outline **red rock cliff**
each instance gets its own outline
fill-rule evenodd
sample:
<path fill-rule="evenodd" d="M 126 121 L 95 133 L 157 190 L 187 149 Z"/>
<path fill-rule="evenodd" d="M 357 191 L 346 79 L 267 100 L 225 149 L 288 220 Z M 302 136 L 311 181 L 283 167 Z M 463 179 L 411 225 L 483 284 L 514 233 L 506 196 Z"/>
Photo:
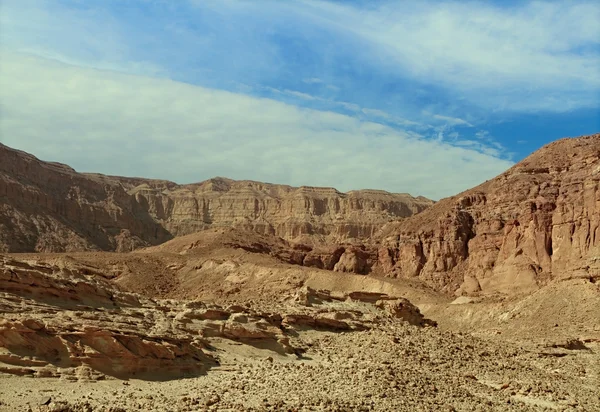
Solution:
<path fill-rule="evenodd" d="M 78 173 L 68 166 L 41 161 L 29 154 L 0 145 L 0 252 L 54 252 L 84 250 L 106 250 L 127 251 L 142 246 L 159 244 L 176 236 L 183 235 L 211 227 L 239 227 L 292 240 L 333 242 L 368 238 L 387 221 L 409 216 L 430 206 L 433 202 L 422 197 L 367 190 L 341 193 L 332 188 L 298 187 L 217 178 L 196 184 L 178 185 L 173 182 Z"/>
<path fill-rule="evenodd" d="M 422 213 L 405 220 L 386 225 L 378 235 L 383 245 L 379 248 L 379 266 L 390 277 L 418 277 L 438 289 L 456 293 L 526 292 L 535 289 L 552 278 L 578 276 L 596 279 L 600 277 L 600 134 L 583 137 L 563 139 L 547 145 L 493 180 L 453 197 L 444 199 Z"/>

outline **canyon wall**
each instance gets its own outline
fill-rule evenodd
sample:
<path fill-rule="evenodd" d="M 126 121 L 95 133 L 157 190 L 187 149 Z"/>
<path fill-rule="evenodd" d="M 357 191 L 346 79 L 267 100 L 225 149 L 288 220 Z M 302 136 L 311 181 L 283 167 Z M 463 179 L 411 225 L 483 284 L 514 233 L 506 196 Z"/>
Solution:
<path fill-rule="evenodd" d="M 0 145 L 0 252 L 56 252 L 86 250 L 128 251 L 144 246 L 160 244 L 174 237 L 191 233 L 211 227 L 237 227 L 306 243 L 337 242 L 368 238 L 386 222 L 415 214 L 434 203 L 426 198 L 371 190 L 365 190 L 342 193 L 332 188 L 299 187 L 216 178 L 195 184 L 180 185 L 167 181 L 130 178 L 78 173 L 66 165 L 41 161 L 29 154 Z"/>
<path fill-rule="evenodd" d="M 130 250 L 136 247 L 163 242 L 173 237 L 153 219 L 151 215 L 128 194 L 122 185 L 108 178 L 82 175 L 65 165 L 41 161 L 29 154 L 0 145 L 0 252 L 54 252 L 88 250 Z"/>
<path fill-rule="evenodd" d="M 496 178 L 456 196 L 442 200 L 424 212 L 403 221 L 387 224 L 376 236 L 380 241 L 378 252 L 378 266 L 389 277 L 419 278 L 437 289 L 459 294 L 528 292 L 554 278 L 583 277 L 594 281 L 600 277 L 600 134 L 572 139 L 562 139 L 544 147 Z"/>
<path fill-rule="evenodd" d="M 370 190 L 341 193 L 332 188 L 298 187 L 216 178 L 195 184 L 181 185 L 166 181 L 78 173 L 65 165 L 43 162 L 30 155 L 0 145 L 0 252 L 100 250 L 128 251 L 144 246 L 157 245 L 173 238 L 209 228 L 230 227 L 285 239 L 286 243 L 274 252 L 267 246 L 250 248 L 277 256 L 285 262 L 339 271 L 419 279 L 435 289 L 456 294 L 528 293 L 556 278 L 579 277 L 595 281 L 600 277 L 600 135 L 563 139 L 547 145 L 501 175 L 474 188 L 436 203 L 421 197 Z"/>
<path fill-rule="evenodd" d="M 174 236 L 185 235 L 213 226 L 237 227 L 265 234 L 278 236 L 288 240 L 305 240 L 314 238 L 330 242 L 338 242 L 353 239 L 366 239 L 372 236 L 383 224 L 401 217 L 408 217 L 423 210 L 434 202 L 421 197 L 415 198 L 407 194 L 393 194 L 383 191 L 365 190 L 342 193 L 333 188 L 324 188 L 303 186 L 299 188 L 251 181 L 235 181 L 223 178 L 214 178 L 201 183 L 170 188 L 162 184 L 143 184 L 129 187 L 129 193 Z"/>

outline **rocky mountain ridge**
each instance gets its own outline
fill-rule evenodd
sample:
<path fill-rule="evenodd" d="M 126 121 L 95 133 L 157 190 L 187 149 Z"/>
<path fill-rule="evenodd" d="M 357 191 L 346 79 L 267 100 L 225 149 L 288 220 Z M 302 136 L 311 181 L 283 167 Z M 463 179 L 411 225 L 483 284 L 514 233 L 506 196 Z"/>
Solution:
<path fill-rule="evenodd" d="M 144 246 L 162 244 L 171 238 L 211 227 L 237 229 L 213 240 L 253 253 L 270 255 L 285 263 L 336 271 L 420 280 L 436 290 L 458 295 L 530 293 L 554 279 L 579 277 L 596 281 L 600 275 L 600 134 L 559 140 L 544 147 L 496 178 L 455 196 L 441 200 L 427 209 L 427 199 L 372 190 L 341 193 L 331 188 L 294 187 L 217 178 L 196 184 L 182 186 L 166 181 L 79 174 L 66 166 L 42 162 L 27 154 L 9 150 L 8 162 L 3 162 L 0 185 L 0 242 L 5 250 L 20 251 L 132 250 Z M 399 217 L 424 210 L 404 220 Z M 196 247 L 196 239 L 183 249 Z M 62 185 L 67 175 L 71 185 Z M 211 235 L 200 243 L 211 242 Z M 56 213 L 41 213 L 49 208 Z M 74 221 L 81 226 L 70 227 Z"/>
<path fill-rule="evenodd" d="M 292 240 L 302 240 L 312 242 L 332 242 L 369 238 L 383 223 L 422 211 L 434 202 L 425 198 L 374 190 L 365 190 L 342 193 L 333 188 L 295 187 L 257 182 L 216 178 L 195 184 L 181 185 L 167 181 L 77 173 L 74 169 L 62 164 L 42 161 L 29 154 L 0 144 L 0 252 L 56 252 L 89 250 L 130 251 L 140 247 L 160 244 L 174 237 L 191 233 L 211 227 L 237 227 Z"/>

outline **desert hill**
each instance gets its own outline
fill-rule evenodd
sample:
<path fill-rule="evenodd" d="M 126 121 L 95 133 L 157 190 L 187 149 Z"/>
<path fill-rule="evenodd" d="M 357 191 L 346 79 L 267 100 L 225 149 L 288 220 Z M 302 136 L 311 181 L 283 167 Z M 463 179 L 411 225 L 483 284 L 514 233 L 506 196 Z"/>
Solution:
<path fill-rule="evenodd" d="M 342 193 L 333 188 L 295 187 L 257 182 L 216 178 L 195 184 L 181 185 L 166 181 L 78 173 L 66 165 L 42 161 L 31 155 L 0 144 L 0 252 L 59 252 L 92 250 L 115 251 L 130 251 L 140 247 L 160 244 L 176 236 L 184 235 L 212 227 L 237 227 L 292 240 L 302 240 L 310 243 L 343 241 L 368 238 L 383 224 L 391 220 L 410 216 L 430 206 L 433 202 L 425 198 L 374 190 L 362 190 Z"/>

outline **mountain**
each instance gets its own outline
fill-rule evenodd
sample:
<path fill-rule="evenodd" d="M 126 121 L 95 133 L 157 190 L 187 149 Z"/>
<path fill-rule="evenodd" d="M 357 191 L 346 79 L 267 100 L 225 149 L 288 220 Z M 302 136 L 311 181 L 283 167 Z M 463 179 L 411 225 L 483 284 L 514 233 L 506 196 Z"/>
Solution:
<path fill-rule="evenodd" d="M 408 219 L 386 225 L 376 236 L 380 242 L 378 261 L 382 271 L 389 277 L 419 278 L 439 290 L 460 294 L 529 292 L 538 288 L 552 279 L 578 277 L 594 281 L 600 278 L 600 134 L 581 137 L 561 139 L 545 146 L 499 176 L 472 189 L 442 200 L 423 212 Z"/>
<path fill-rule="evenodd" d="M 264 183 L 216 178 L 195 184 L 180 185 L 167 181 L 77 173 L 67 166 L 41 161 L 26 153 L 0 146 L 0 251 L 20 252 L 35 251 L 51 252 L 96 250 L 126 251 L 164 243 L 171 239 L 209 228 L 235 228 L 242 231 L 231 244 L 250 252 L 272 255 L 286 263 L 346 272 L 381 275 L 422 281 L 436 290 L 458 295 L 529 293 L 557 278 L 581 278 L 596 281 L 600 275 L 600 134 L 562 139 L 542 148 L 499 176 L 474 188 L 436 203 L 421 197 L 370 190 L 341 193 L 332 188 L 294 187 Z M 256 232 L 260 237 L 243 235 Z"/>
<path fill-rule="evenodd" d="M 600 232 L 600 135 L 561 140 L 545 147 L 500 176 L 473 189 L 441 201 L 408 218 L 392 217 L 406 209 L 392 207 L 396 195 L 378 192 L 341 194 L 331 189 L 295 188 L 218 178 L 194 185 L 179 186 L 172 182 L 80 174 L 66 166 L 40 161 L 30 155 L 4 148 L 0 164 L 0 238 L 5 248 L 39 250 L 71 250 L 67 253 L 0 253 L 0 411 L 257 410 L 599 410 L 600 342 Z M 293 225 L 279 226 L 278 219 L 296 219 L 314 234 L 299 237 Z M 101 249 L 136 250 L 122 254 L 97 250 Z M 350 241 L 361 229 L 368 236 Z M 272 235 L 278 230 L 289 239 Z M 206 230 L 183 234 L 207 226 Z"/>
<path fill-rule="evenodd" d="M 385 222 L 413 215 L 429 207 L 434 202 L 426 198 L 375 190 L 362 190 L 342 193 L 333 188 L 295 187 L 250 181 L 236 181 L 224 178 L 216 178 L 195 184 L 181 185 L 168 181 L 121 177 L 79 173 L 63 164 L 42 161 L 31 155 L 0 144 L 0 252 L 55 252 L 92 250 L 115 251 L 130 251 L 140 247 L 160 244 L 172 238 L 212 227 L 235 227 L 307 243 L 336 242 L 370 238 Z"/>

